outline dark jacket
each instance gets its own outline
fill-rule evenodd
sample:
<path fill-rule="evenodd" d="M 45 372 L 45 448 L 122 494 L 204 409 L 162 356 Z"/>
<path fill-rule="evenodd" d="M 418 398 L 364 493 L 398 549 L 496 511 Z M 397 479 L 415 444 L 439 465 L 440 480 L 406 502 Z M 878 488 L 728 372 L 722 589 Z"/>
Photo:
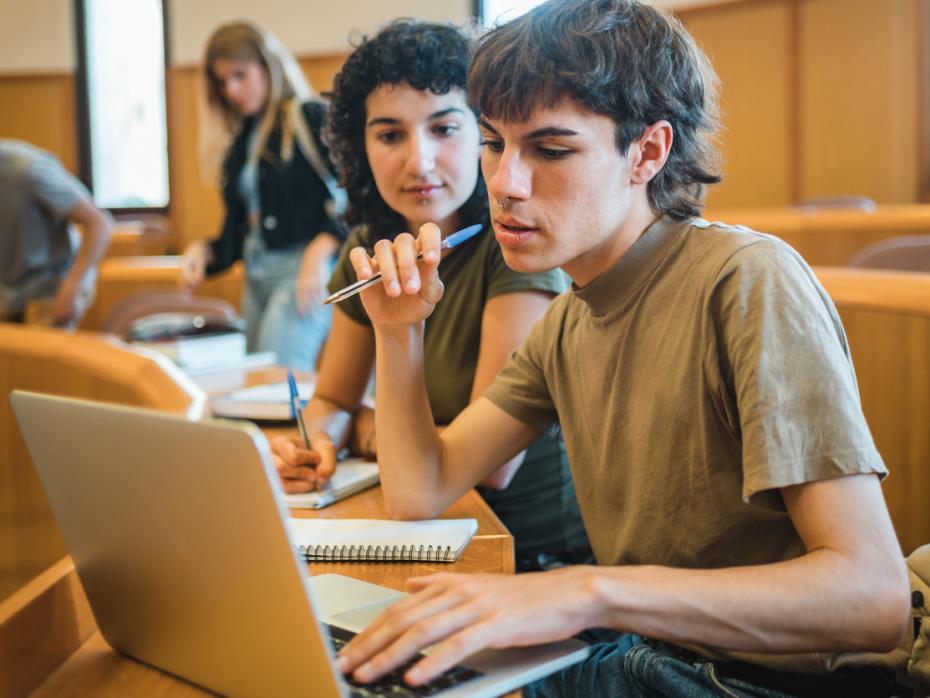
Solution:
<path fill-rule="evenodd" d="M 329 197 L 327 188 L 306 158 L 295 138 L 293 158 L 287 163 L 280 158 L 282 131 L 279 125 L 270 134 L 264 151 L 257 164 L 261 234 L 269 249 L 287 248 L 301 242 L 306 243 L 323 231 L 345 240 L 346 231 L 342 223 L 329 218 L 323 205 Z M 221 185 L 225 208 L 225 219 L 220 237 L 210 243 L 214 260 L 206 271 L 210 274 L 224 270 L 242 257 L 244 238 L 249 231 L 247 209 L 239 190 L 240 175 L 247 161 L 249 137 L 258 120 L 254 117 L 246 119 L 229 149 L 223 164 Z M 303 114 L 323 158 L 327 159 L 327 152 L 319 137 L 325 106 L 318 102 L 309 102 L 302 105 Z"/>

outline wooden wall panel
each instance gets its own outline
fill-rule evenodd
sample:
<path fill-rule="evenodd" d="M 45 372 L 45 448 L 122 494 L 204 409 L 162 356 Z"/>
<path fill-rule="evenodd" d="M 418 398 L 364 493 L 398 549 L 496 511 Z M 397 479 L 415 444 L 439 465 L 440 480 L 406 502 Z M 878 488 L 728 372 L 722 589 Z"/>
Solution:
<path fill-rule="evenodd" d="M 770 2 L 741 3 L 679 13 L 683 22 L 710 58 L 721 80 L 721 99 L 723 130 L 721 136 L 721 150 L 723 157 L 724 182 L 710 191 L 707 203 L 711 206 L 739 206 L 784 205 L 793 202 L 794 149 L 793 144 L 794 82 L 792 56 L 792 0 L 778 0 Z"/>
<path fill-rule="evenodd" d="M 69 171 L 76 174 L 78 165 L 78 154 L 75 115 L 74 78 L 69 74 L 51 75 L 21 75 L 0 77 L 0 138 L 10 138 L 24 140 L 54 153 Z"/>
<path fill-rule="evenodd" d="M 927 38 L 920 34 L 926 27 L 917 20 L 928 0 L 738 0 L 713 6 L 681 10 L 678 15 L 708 53 L 722 79 L 724 183 L 710 192 L 708 204 L 715 207 L 782 206 L 801 198 L 855 194 L 867 195 L 884 204 L 919 201 L 920 115 L 919 59 Z M 174 66 L 169 71 L 169 120 L 173 225 L 178 248 L 193 238 L 216 234 L 222 210 L 213 174 L 201 175 L 198 154 L 198 71 L 192 66 Z M 0 137 L 22 138 L 53 151 L 74 172 L 78 163 L 72 75 L 0 75 Z M 344 58 L 341 54 L 300 57 L 300 65 L 316 89 L 326 91 Z"/>
<path fill-rule="evenodd" d="M 299 58 L 299 62 L 305 76 L 314 90 L 321 92 L 329 91 L 332 87 L 333 78 L 340 69 L 346 58 L 346 54 L 333 54 Z"/>
<path fill-rule="evenodd" d="M 801 198 L 847 195 L 866 195 L 881 203 L 904 203 L 918 201 L 918 8 L 917 0 L 801 0 L 799 49 L 801 84 L 800 144 L 803 164 L 800 181 Z"/>
<path fill-rule="evenodd" d="M 170 221 L 175 246 L 179 252 L 190 241 L 200 238 L 212 238 L 219 232 L 222 219 L 222 203 L 218 188 L 218 173 L 205 173 L 200 164 L 200 123 L 198 102 L 200 98 L 201 80 L 199 72 L 192 68 L 172 68 L 168 74 L 168 114 L 171 191 Z"/>

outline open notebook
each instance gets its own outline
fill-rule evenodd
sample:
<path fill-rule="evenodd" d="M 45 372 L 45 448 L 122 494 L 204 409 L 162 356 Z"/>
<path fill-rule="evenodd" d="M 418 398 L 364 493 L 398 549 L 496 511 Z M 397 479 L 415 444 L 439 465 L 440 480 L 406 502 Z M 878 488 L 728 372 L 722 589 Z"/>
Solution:
<path fill-rule="evenodd" d="M 216 397 L 212 402 L 211 407 L 212 414 L 217 417 L 273 421 L 287 421 L 293 419 L 290 409 L 290 396 L 287 382 L 276 383 L 260 385 L 233 391 Z M 308 381 L 298 381 L 297 386 L 301 402 L 305 404 L 312 396 L 316 384 Z"/>
<path fill-rule="evenodd" d="M 282 498 L 288 507 L 299 508 L 320 509 L 375 485 L 379 482 L 378 463 L 357 458 L 350 458 L 339 461 L 333 476 L 323 489 L 318 491 L 302 494 L 286 494 Z"/>
<path fill-rule="evenodd" d="M 290 518 L 285 522 L 291 539 L 297 545 L 298 553 L 308 561 L 411 561 L 452 562 L 456 560 L 477 530 L 477 521 L 473 519 L 437 519 L 417 521 L 400 521 L 365 519 L 306 519 Z"/>

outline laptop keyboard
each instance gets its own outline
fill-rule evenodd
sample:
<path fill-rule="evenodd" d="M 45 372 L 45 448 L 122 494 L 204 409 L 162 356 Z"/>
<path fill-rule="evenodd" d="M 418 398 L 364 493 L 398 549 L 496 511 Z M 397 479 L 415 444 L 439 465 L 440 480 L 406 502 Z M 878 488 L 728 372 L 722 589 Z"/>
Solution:
<path fill-rule="evenodd" d="M 412 665 L 424 656 L 418 655 L 377 681 L 365 684 L 356 683 L 350 676 L 343 677 L 349 685 L 350 695 L 354 698 L 370 698 L 383 696 L 400 697 L 410 697 L 431 696 L 482 676 L 482 672 L 462 666 L 455 666 L 428 684 L 414 687 L 407 685 L 403 680 L 402 676 Z M 327 625 L 334 647 L 338 651 L 357 634 L 336 626 Z"/>

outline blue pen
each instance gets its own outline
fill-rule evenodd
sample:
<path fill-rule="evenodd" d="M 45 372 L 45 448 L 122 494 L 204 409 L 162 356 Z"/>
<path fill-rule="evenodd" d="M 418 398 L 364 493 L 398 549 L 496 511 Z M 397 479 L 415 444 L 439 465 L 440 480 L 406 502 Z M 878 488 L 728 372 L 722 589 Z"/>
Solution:
<path fill-rule="evenodd" d="M 302 416 L 302 408 L 296 381 L 292 372 L 289 370 L 287 374 L 287 379 L 290 396 L 290 406 L 292 418 L 296 420 L 299 431 L 308 450 L 312 450 L 308 434 Z"/>
<path fill-rule="evenodd" d="M 338 303 L 351 297 L 379 281 L 382 276 L 380 271 L 368 279 L 358 281 L 336 292 L 323 301 L 323 304 Z M 464 242 L 479 233 L 485 227 L 479 223 L 463 229 L 449 235 L 441 241 L 440 251 L 450 249 Z M 417 259 L 422 259 L 422 253 L 417 255 Z"/>

